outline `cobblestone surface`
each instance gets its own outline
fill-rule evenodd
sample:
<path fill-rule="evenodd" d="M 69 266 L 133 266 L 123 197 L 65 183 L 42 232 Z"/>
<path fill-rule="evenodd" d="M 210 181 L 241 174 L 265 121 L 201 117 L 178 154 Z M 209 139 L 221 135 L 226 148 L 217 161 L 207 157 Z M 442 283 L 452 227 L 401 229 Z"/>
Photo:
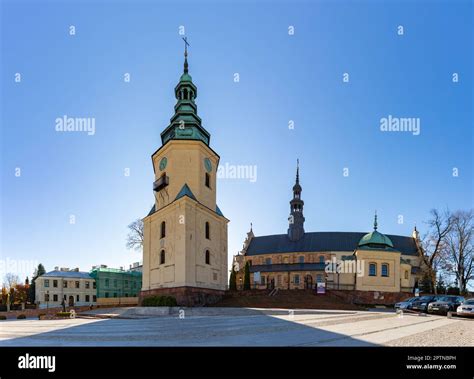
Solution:
<path fill-rule="evenodd" d="M 95 318 L 56 320 L 13 320 L 0 322 L 0 346 L 388 346 L 474 346 L 474 320 L 450 319 L 440 316 L 428 316 L 406 315 L 399 317 L 394 313 L 385 312 L 341 311 L 265 310 L 266 314 L 249 309 L 247 315 L 242 307 L 238 314 L 227 308 L 220 311 L 214 307 L 212 315 L 193 309 L 194 315 L 182 317 L 177 316 L 155 317 L 140 319 Z"/>
<path fill-rule="evenodd" d="M 474 319 L 463 319 L 453 324 L 442 327 L 433 328 L 425 332 L 415 334 L 405 337 L 393 340 L 386 343 L 387 346 L 474 346 Z"/>

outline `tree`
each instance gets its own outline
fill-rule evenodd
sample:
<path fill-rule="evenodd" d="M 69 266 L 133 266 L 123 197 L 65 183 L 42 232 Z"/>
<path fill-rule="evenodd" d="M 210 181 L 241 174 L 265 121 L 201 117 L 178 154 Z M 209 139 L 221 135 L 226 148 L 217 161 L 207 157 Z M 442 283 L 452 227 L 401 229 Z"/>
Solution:
<path fill-rule="evenodd" d="M 40 263 L 36 269 L 35 270 L 31 281 L 31 285 L 29 286 L 28 293 L 28 301 L 32 303 L 36 302 L 35 301 L 35 293 L 36 283 L 35 283 L 37 278 L 46 273 L 44 266 Z"/>
<path fill-rule="evenodd" d="M 431 219 L 427 222 L 429 229 L 421 244 L 419 254 L 425 270 L 426 278 L 429 281 L 428 286 L 431 291 L 428 292 L 437 294 L 436 281 L 436 277 L 437 271 L 442 260 L 442 255 L 445 250 L 446 241 L 446 237 L 451 230 L 452 229 L 453 219 L 449 211 L 447 210 L 441 214 L 438 210 L 434 209 L 430 211 Z"/>
<path fill-rule="evenodd" d="M 474 210 L 467 211 L 458 211 L 452 215 L 452 228 L 446 236 L 446 240 L 445 249 L 447 258 L 447 262 L 446 266 L 447 270 L 454 273 L 459 291 L 463 294 L 467 293 L 467 286 L 470 280 L 474 279 Z"/>
<path fill-rule="evenodd" d="M 7 291 L 11 291 L 12 288 L 13 290 L 18 283 L 19 283 L 19 279 L 18 275 L 11 273 L 7 273 L 4 277 L 4 282 L 3 284 Z"/>
<path fill-rule="evenodd" d="M 144 236 L 144 225 L 142 219 L 138 219 L 128 225 L 129 231 L 126 242 L 126 247 L 129 249 L 140 250 L 143 248 Z"/>
<path fill-rule="evenodd" d="M 229 289 L 232 290 L 236 290 L 237 288 L 236 277 L 236 273 L 234 267 L 234 265 L 232 265 L 232 268 L 229 280 Z"/>
<path fill-rule="evenodd" d="M 250 266 L 248 260 L 245 264 L 244 273 L 244 280 L 243 289 L 245 290 L 249 290 L 251 289 L 250 282 Z"/>
<path fill-rule="evenodd" d="M 437 284 L 437 293 L 440 294 L 445 294 L 446 292 L 446 285 L 443 278 L 441 274 L 438 275 Z"/>

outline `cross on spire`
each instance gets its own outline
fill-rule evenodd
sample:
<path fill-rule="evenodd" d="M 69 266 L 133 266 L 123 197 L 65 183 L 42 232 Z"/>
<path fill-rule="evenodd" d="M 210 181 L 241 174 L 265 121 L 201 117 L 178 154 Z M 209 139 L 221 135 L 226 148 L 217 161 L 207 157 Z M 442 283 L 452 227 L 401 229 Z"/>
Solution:
<path fill-rule="evenodd" d="M 376 231 L 378 226 L 377 221 L 377 212 L 375 209 L 374 224 L 374 231 Z"/>
<path fill-rule="evenodd" d="M 187 47 L 190 46 L 188 42 L 187 41 L 187 37 L 182 37 L 183 40 L 185 44 L 185 50 L 184 57 L 185 55 L 184 68 L 184 73 L 187 74 L 188 72 L 188 68 L 187 55 L 188 55 L 187 51 Z"/>

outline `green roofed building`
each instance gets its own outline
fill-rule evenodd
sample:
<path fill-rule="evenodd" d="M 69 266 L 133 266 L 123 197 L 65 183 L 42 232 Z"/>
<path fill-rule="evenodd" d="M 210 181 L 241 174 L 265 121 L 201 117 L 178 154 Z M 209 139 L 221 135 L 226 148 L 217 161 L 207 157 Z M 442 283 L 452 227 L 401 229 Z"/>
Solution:
<path fill-rule="evenodd" d="M 110 268 L 104 265 L 94 266 L 90 272 L 90 276 L 95 279 L 97 290 L 97 298 L 107 298 L 130 297 L 138 297 L 142 284 L 142 272 L 139 270 L 140 266 L 135 266 L 129 270 Z"/>

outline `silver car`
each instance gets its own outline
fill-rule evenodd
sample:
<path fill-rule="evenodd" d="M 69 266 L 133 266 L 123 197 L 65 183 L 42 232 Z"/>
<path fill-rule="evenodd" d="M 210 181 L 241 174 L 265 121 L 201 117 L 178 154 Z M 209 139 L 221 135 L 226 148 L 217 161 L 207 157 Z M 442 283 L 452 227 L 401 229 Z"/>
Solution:
<path fill-rule="evenodd" d="M 468 299 L 459 306 L 458 306 L 456 311 L 457 315 L 462 316 L 474 316 L 474 299 Z"/>
<path fill-rule="evenodd" d="M 401 302 L 396 303 L 394 306 L 395 309 L 407 309 L 408 305 L 412 302 L 420 298 L 418 297 L 411 297 L 413 298 L 409 298 Z"/>

